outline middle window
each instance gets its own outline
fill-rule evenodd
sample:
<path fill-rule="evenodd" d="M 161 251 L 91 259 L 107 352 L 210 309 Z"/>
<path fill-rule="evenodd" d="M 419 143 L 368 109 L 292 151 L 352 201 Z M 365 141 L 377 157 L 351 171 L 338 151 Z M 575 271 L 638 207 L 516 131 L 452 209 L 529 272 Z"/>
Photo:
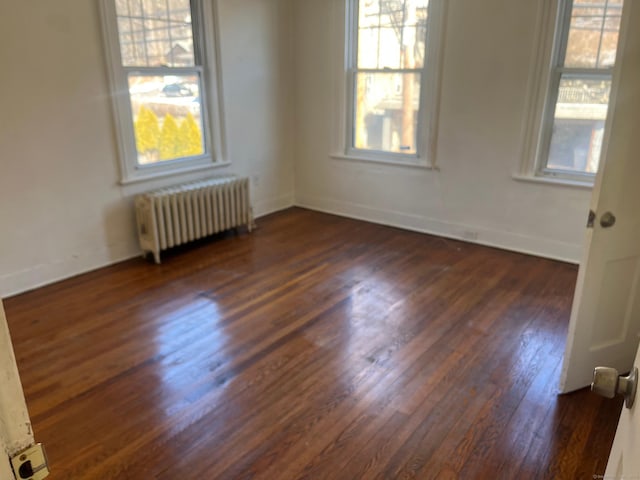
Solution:
<path fill-rule="evenodd" d="M 406 158 L 419 156 L 422 138 L 421 131 L 427 118 L 421 113 L 425 88 L 425 70 L 429 21 L 429 0 L 352 0 L 350 6 L 352 19 L 349 38 L 349 99 L 350 111 L 348 117 L 348 150 L 382 152 Z"/>

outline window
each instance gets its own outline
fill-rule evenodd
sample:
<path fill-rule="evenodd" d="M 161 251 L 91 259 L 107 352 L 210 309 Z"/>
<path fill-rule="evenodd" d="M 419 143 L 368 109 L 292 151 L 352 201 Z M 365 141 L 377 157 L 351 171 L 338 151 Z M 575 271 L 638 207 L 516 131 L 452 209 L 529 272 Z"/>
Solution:
<path fill-rule="evenodd" d="M 215 60 L 208 56 L 206 27 L 214 28 L 204 20 L 213 16 L 212 12 L 203 12 L 205 2 L 194 0 L 103 0 L 103 14 L 110 64 L 110 72 L 119 138 L 123 178 L 124 182 L 209 167 L 218 156 L 214 152 L 215 134 L 219 129 L 219 116 L 215 107 L 217 103 L 213 81 Z"/>
<path fill-rule="evenodd" d="M 538 152 L 538 175 L 558 177 L 590 181 L 598 169 L 611 88 L 612 70 L 615 63 L 622 12 L 623 0 L 564 0 L 560 5 L 553 59 Z"/>
<path fill-rule="evenodd" d="M 433 32 L 440 22 L 435 0 L 348 0 L 347 63 L 346 74 L 348 81 L 345 110 L 347 118 L 346 125 L 345 154 L 362 158 L 425 164 L 432 123 L 431 107 L 436 89 L 438 54 L 436 44 L 439 38 Z"/>

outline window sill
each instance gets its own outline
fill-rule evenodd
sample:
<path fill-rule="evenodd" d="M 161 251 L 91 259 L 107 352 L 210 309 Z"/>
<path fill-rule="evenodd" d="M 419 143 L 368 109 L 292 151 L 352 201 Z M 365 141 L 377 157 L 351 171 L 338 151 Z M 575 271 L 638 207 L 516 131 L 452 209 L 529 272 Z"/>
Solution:
<path fill-rule="evenodd" d="M 425 162 L 403 160 L 387 159 L 369 156 L 365 154 L 359 154 L 355 155 L 351 154 L 336 153 L 328 155 L 333 159 L 382 164 L 428 170 L 434 170 L 439 171 L 438 167 L 430 165 Z"/>
<path fill-rule="evenodd" d="M 219 163 L 196 166 L 175 170 L 150 173 L 146 175 L 138 177 L 131 177 L 124 179 L 119 182 L 121 190 L 124 195 L 135 195 L 149 191 L 168 187 L 175 184 L 199 180 L 203 178 L 208 173 L 230 165 L 230 162 L 219 162 Z"/>
<path fill-rule="evenodd" d="M 124 186 L 152 181 L 164 178 L 180 176 L 180 175 L 209 170 L 213 170 L 224 167 L 229 166 L 231 163 L 227 161 L 224 162 L 212 163 L 205 165 L 194 166 L 177 170 L 160 171 L 139 176 L 124 178 L 120 181 L 120 185 Z"/>
<path fill-rule="evenodd" d="M 562 178 L 557 178 L 542 176 L 536 176 L 519 174 L 515 174 L 511 176 L 515 181 L 531 183 L 554 185 L 584 189 L 592 189 L 594 185 L 593 182 L 585 181 L 573 180 Z"/>

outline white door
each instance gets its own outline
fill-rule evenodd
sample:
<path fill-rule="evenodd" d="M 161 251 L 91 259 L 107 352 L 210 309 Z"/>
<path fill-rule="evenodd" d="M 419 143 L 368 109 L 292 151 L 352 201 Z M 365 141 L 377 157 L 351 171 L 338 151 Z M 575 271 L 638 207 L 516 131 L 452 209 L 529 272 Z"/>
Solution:
<path fill-rule="evenodd" d="M 610 366 L 624 373 L 631 369 L 638 344 L 640 329 L 640 27 L 640 0 L 625 0 L 617 65 L 614 75 L 613 95 L 603 148 L 603 167 L 597 177 L 592 200 L 592 210 L 597 214 L 593 229 L 587 230 L 584 256 L 580 266 L 571 317 L 560 384 L 560 391 L 567 392 L 590 385 L 595 366 Z M 615 215 L 615 225 L 604 228 L 601 223 L 608 213 Z"/>
<path fill-rule="evenodd" d="M 637 453 L 640 449 L 640 411 L 637 413 L 634 412 L 640 408 L 640 396 L 637 396 L 632 409 L 623 408 L 605 473 L 604 478 L 611 479 L 640 478 L 640 457 Z M 640 348 L 635 359 L 634 365 L 640 368 Z"/>
<path fill-rule="evenodd" d="M 34 444 L 34 439 L 17 368 L 8 328 L 1 300 L 0 301 L 0 450 L 0 479 L 5 480 L 14 478 L 9 458 L 21 452 Z"/>

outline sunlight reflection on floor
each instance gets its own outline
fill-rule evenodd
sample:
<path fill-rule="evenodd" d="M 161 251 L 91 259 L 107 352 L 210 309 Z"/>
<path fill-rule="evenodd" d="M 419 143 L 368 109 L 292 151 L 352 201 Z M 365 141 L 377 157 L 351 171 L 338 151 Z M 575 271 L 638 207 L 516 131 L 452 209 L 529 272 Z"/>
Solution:
<path fill-rule="evenodd" d="M 162 390 L 161 398 L 165 399 L 165 415 L 172 416 L 186 404 L 190 404 L 197 399 L 197 382 L 207 383 L 206 388 L 223 362 L 222 358 L 211 355 L 211 352 L 221 352 L 228 341 L 228 337 L 223 326 L 219 324 L 221 317 L 217 303 L 211 300 L 200 297 L 193 302 L 176 309 L 158 318 L 158 327 L 154 336 L 159 367 L 158 371 L 159 381 L 157 387 Z"/>

